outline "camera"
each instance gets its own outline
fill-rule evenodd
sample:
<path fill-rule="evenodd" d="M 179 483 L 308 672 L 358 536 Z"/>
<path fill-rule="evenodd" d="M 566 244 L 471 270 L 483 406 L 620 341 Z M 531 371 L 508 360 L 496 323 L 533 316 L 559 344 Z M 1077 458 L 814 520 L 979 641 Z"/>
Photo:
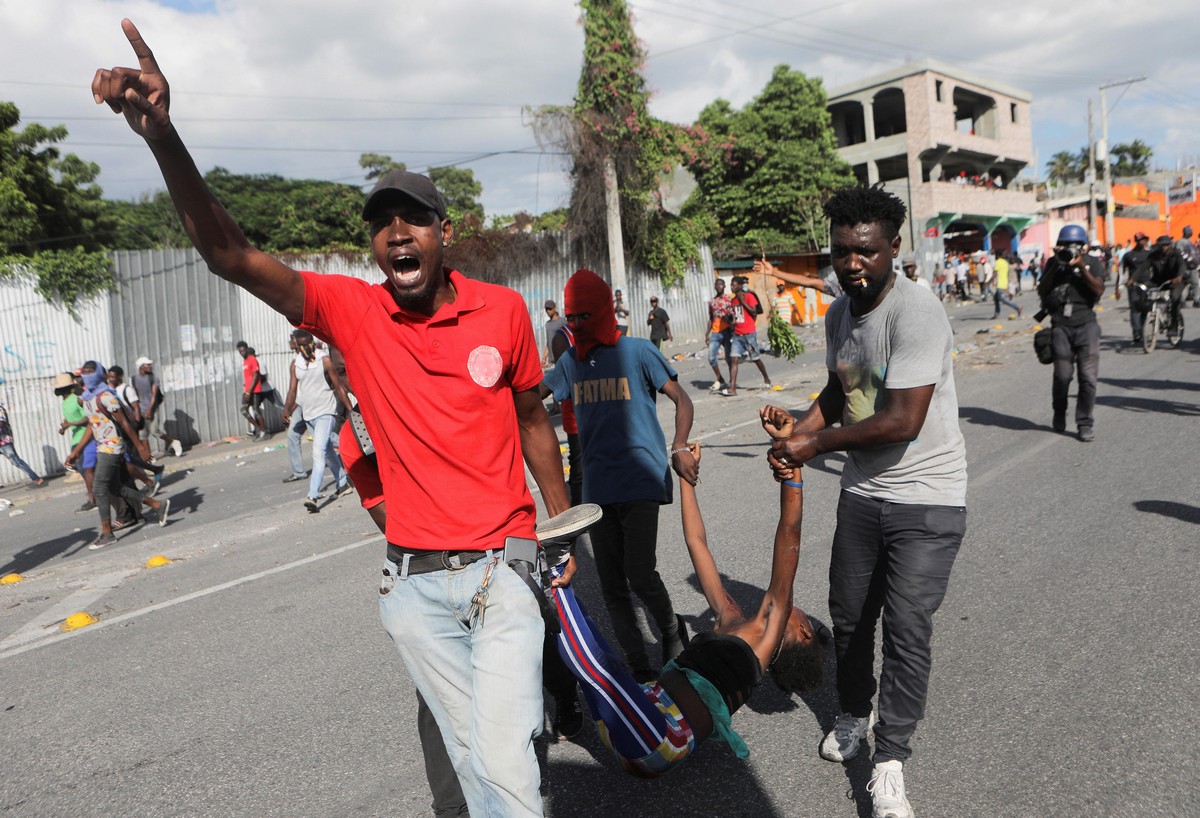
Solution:
<path fill-rule="evenodd" d="M 1035 321 L 1040 322 L 1044 320 L 1049 314 L 1049 310 L 1043 308 L 1036 312 L 1033 317 Z"/>
<path fill-rule="evenodd" d="M 1063 264 L 1069 264 L 1081 255 L 1081 250 L 1070 246 L 1058 248 L 1055 252 L 1055 256 L 1058 261 Z"/>

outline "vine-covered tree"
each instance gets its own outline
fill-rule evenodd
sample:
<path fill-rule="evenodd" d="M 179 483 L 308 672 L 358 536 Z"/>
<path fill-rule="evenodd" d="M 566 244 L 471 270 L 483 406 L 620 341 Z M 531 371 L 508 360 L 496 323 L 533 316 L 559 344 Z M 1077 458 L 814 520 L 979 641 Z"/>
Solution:
<path fill-rule="evenodd" d="M 470 168 L 448 167 L 430 167 L 427 172 L 430 179 L 441 194 L 446 204 L 449 217 L 454 221 L 457 233 L 461 235 L 481 229 L 484 217 L 484 207 L 476 200 L 483 192 L 482 184 L 476 180 Z"/>
<path fill-rule="evenodd" d="M 567 228 L 584 258 L 603 259 L 610 250 L 605 211 L 605 162 L 610 162 L 618 183 L 622 251 L 659 272 L 666 285 L 680 278 L 689 263 L 698 258 L 698 244 L 712 226 L 705 214 L 684 213 L 677 217 L 661 209 L 659 183 L 679 161 L 680 128 L 652 117 L 648 110 L 649 92 L 641 72 L 646 54 L 635 36 L 625 0 L 580 0 L 584 33 L 584 56 L 574 104 L 571 108 L 547 107 L 535 112 L 535 129 L 541 142 L 565 148 L 570 157 L 571 195 Z"/>
<path fill-rule="evenodd" d="M 721 234 L 719 251 L 726 254 L 815 249 L 826 241 L 821 205 L 834 190 L 855 183 L 851 167 L 839 157 L 827 107 L 827 96 L 820 81 L 780 64 L 759 95 L 739 111 L 722 99 L 705 107 L 691 132 L 688 167 L 696 177 L 704 206 L 715 215 Z"/>

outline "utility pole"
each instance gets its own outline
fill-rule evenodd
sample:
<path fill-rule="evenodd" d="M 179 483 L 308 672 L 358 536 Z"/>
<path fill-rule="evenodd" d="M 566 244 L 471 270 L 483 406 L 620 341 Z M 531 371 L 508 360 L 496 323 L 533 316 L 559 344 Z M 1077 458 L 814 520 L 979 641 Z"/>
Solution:
<path fill-rule="evenodd" d="M 1093 112 L 1093 101 L 1089 97 L 1088 102 L 1088 165 L 1084 180 L 1088 183 L 1089 197 L 1088 226 L 1089 239 L 1094 244 L 1097 240 L 1096 224 L 1097 210 L 1095 162 L 1094 121 Z"/>
<path fill-rule="evenodd" d="M 1115 242 L 1115 227 L 1113 223 L 1116 209 L 1112 197 L 1112 182 L 1108 127 L 1108 108 L 1106 100 L 1106 92 L 1108 88 L 1130 85 L 1148 79 L 1144 76 L 1137 78 L 1131 78 L 1124 81 L 1109 83 L 1099 87 L 1100 97 L 1102 132 L 1101 148 L 1103 155 L 1105 187 L 1106 191 L 1105 244 L 1111 247 Z"/>
<path fill-rule="evenodd" d="M 619 198 L 619 184 L 614 160 L 611 155 L 606 155 L 603 162 L 606 220 L 608 239 L 608 251 L 610 270 L 610 283 L 613 290 L 621 290 L 624 295 L 628 295 Z"/>

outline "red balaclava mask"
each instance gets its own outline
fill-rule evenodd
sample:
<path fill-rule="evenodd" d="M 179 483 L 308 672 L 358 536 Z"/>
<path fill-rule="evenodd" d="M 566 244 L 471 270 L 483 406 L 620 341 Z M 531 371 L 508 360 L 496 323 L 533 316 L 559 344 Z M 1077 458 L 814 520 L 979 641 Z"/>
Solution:
<path fill-rule="evenodd" d="M 571 276 L 564 288 L 564 315 L 590 314 L 590 319 L 570 325 L 574 335 L 574 342 L 578 358 L 583 361 L 596 345 L 615 346 L 619 335 L 616 326 L 616 318 L 612 292 L 607 283 L 591 270 L 579 269 Z"/>

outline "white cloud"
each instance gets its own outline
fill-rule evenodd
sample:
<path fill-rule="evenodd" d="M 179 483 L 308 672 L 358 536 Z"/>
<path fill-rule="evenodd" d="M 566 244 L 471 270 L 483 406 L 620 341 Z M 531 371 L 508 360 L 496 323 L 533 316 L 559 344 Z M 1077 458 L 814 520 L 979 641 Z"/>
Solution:
<path fill-rule="evenodd" d="M 116 117 L 91 102 L 87 86 L 96 67 L 134 62 L 118 23 L 124 15 L 137 21 L 172 84 L 175 117 L 202 170 L 219 164 L 237 171 L 361 181 L 356 157 L 363 151 L 385 152 L 417 169 L 535 145 L 520 115 L 522 106 L 571 102 L 580 69 L 582 37 L 578 7 L 564 0 L 445 0 L 436 4 L 381 4 L 372 0 L 218 0 L 210 12 L 190 13 L 147 0 L 42 0 L 0 4 L 0 98 L 16 101 L 26 122 L 64 123 L 71 132 L 69 149 L 103 166 L 101 182 L 109 196 L 128 197 L 161 186 L 151 155 Z M 1131 6 L 1084 0 L 1065 11 L 1031 0 L 989 5 L 932 3 L 928 0 L 821 3 L 808 11 L 766 0 L 639 0 L 633 6 L 636 30 L 649 55 L 645 71 L 656 116 L 687 122 L 718 96 L 741 106 L 760 91 L 776 64 L 786 63 L 835 87 L 915 59 L 931 57 L 1033 92 L 1035 141 L 1042 164 L 1056 150 L 1075 150 L 1086 141 L 1086 99 L 1104 82 L 1145 75 L 1151 80 L 1131 87 L 1111 112 L 1111 142 L 1143 138 L 1164 166 L 1200 154 L 1192 136 L 1200 122 L 1200 91 L 1192 91 L 1187 80 L 1198 75 L 1189 5 L 1177 0 Z M 566 197 L 560 158 L 502 155 L 469 163 L 484 186 L 484 207 L 494 213 L 557 207 Z"/>

